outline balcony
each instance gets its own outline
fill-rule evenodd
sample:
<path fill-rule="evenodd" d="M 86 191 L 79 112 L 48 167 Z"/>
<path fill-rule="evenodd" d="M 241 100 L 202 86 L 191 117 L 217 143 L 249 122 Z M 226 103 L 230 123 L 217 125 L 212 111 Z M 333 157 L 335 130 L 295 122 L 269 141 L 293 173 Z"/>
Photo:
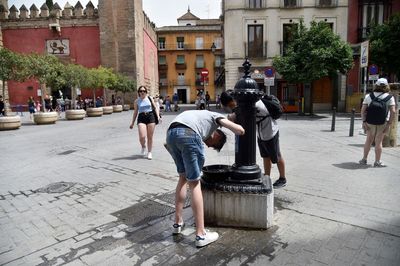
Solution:
<path fill-rule="evenodd" d="M 178 43 L 173 43 L 175 44 L 165 44 L 162 48 L 161 50 L 160 46 L 158 49 L 162 51 L 170 51 L 193 50 L 197 50 L 210 51 L 211 53 L 211 49 L 212 43 L 202 43 L 204 44 L 200 47 L 196 47 L 196 44 L 194 43 L 184 43 L 182 46 L 181 44 L 178 48 Z M 222 47 L 218 47 L 220 48 L 215 48 L 220 51 L 222 50 Z"/>
<path fill-rule="evenodd" d="M 175 69 L 182 70 L 183 70 L 187 68 L 187 64 L 185 63 L 175 63 Z"/>
<path fill-rule="evenodd" d="M 158 67 L 159 70 L 167 70 L 168 69 L 168 65 L 166 64 L 159 64 Z"/>
<path fill-rule="evenodd" d="M 323 8 L 330 8 L 337 7 L 338 5 L 338 0 L 316 0 L 316 7 Z"/>
<path fill-rule="evenodd" d="M 166 78 L 160 78 L 159 81 L 159 86 L 162 87 L 168 87 L 168 82 Z"/>
<path fill-rule="evenodd" d="M 267 57 L 267 41 L 265 41 L 263 47 L 255 50 L 249 50 L 253 47 L 249 47 L 247 42 L 244 43 L 245 55 L 245 57 L 247 57 L 251 59 L 266 59 Z"/>
<path fill-rule="evenodd" d="M 283 8 L 298 8 L 302 7 L 302 0 L 280 0 L 280 7 Z"/>
<path fill-rule="evenodd" d="M 192 85 L 190 83 L 190 79 L 179 79 L 175 80 L 171 80 L 171 85 L 174 86 L 188 86 Z"/>

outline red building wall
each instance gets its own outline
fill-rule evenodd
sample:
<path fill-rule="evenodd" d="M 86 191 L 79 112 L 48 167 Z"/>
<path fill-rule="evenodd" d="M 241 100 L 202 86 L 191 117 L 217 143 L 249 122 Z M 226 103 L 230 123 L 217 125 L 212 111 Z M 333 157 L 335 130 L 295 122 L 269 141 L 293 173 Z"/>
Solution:
<path fill-rule="evenodd" d="M 157 46 L 145 30 L 144 31 L 144 38 L 143 42 L 144 52 L 144 76 L 146 80 L 158 80 L 158 68 L 157 70 L 158 63 L 158 59 Z M 153 85 L 154 87 L 154 84 L 150 84 Z"/>
<path fill-rule="evenodd" d="M 70 51 L 70 56 L 61 56 L 74 63 L 82 65 L 89 68 L 98 67 L 100 64 L 100 49 L 99 26 L 84 26 L 80 27 L 61 27 L 61 35 L 47 28 L 13 29 L 2 29 L 4 46 L 16 52 L 27 54 L 34 52 L 43 54 L 46 53 L 46 40 L 51 39 L 69 39 Z M 28 97 L 33 95 L 35 99 L 38 99 L 37 92 L 39 85 L 35 80 L 22 83 L 12 82 L 8 82 L 10 104 L 15 105 L 19 104 L 26 105 Z M 82 98 L 88 97 L 92 97 L 92 90 L 82 90 Z M 97 95 L 101 95 L 101 90 L 99 90 Z M 33 90 L 28 88 L 33 86 Z"/>
<path fill-rule="evenodd" d="M 353 1 L 349 1 L 348 12 L 348 42 L 351 44 L 356 44 L 359 42 L 358 35 L 359 24 L 359 20 L 362 16 L 362 14 L 359 14 L 359 4 L 360 0 L 355 0 Z M 354 61 L 354 65 L 352 69 L 348 74 L 347 85 L 352 88 L 353 92 L 359 92 L 363 89 L 359 87 L 361 82 L 360 77 L 359 58 L 357 57 Z M 391 9 L 391 15 L 393 15 L 400 12 L 400 0 L 394 0 L 390 3 L 392 4 Z"/>

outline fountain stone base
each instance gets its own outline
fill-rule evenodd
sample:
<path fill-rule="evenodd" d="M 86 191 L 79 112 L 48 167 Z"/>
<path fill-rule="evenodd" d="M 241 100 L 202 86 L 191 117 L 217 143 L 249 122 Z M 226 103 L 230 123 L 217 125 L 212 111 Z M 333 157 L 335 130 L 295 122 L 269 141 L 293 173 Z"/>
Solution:
<path fill-rule="evenodd" d="M 212 182 L 202 179 L 202 186 L 204 205 L 204 219 L 206 224 L 210 225 L 248 228 L 269 229 L 273 224 L 274 200 L 274 196 L 270 176 L 264 176 L 261 183 L 257 182 L 251 183 L 232 181 L 229 180 L 221 182 Z"/>

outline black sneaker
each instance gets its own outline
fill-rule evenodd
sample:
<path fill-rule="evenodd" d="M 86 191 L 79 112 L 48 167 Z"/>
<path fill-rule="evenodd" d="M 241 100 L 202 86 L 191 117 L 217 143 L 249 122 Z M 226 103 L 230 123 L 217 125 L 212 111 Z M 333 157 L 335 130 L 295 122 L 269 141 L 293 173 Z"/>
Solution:
<path fill-rule="evenodd" d="M 280 177 L 275 183 L 274 181 L 273 187 L 276 189 L 281 188 L 287 185 L 285 184 L 287 183 L 286 178 L 284 178 Z"/>

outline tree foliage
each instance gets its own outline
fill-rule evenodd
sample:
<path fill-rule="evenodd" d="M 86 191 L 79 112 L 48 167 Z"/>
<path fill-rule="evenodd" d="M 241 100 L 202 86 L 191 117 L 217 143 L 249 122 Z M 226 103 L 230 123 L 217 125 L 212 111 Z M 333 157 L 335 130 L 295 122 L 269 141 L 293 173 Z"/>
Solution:
<path fill-rule="evenodd" d="M 56 56 L 48 55 L 44 55 L 33 53 L 27 56 L 27 71 L 30 78 L 34 78 L 38 80 L 40 84 L 45 84 L 53 82 L 57 77 L 60 73 L 61 67 L 61 63 Z"/>
<path fill-rule="evenodd" d="M 294 83 L 303 83 L 315 81 L 323 77 L 332 76 L 339 72 L 343 74 L 347 73 L 351 68 L 353 64 L 352 51 L 350 46 L 331 30 L 328 24 L 324 22 L 318 22 L 312 21 L 309 29 L 306 28 L 303 21 L 300 21 L 299 27 L 293 27 L 293 38 L 288 47 L 287 54 L 283 56 L 278 56 L 274 58 L 273 63 L 274 68 L 288 81 Z"/>
<path fill-rule="evenodd" d="M 369 36 L 370 44 L 370 58 L 371 62 L 377 65 L 383 69 L 386 73 L 396 74 L 397 77 L 400 77 L 400 12 L 390 17 L 389 21 L 383 24 L 377 25 L 373 28 Z"/>
<path fill-rule="evenodd" d="M 18 81 L 22 81 L 27 78 L 28 74 L 27 74 L 25 66 L 26 62 L 26 58 L 22 55 L 13 52 L 5 48 L 0 48 L 0 80 L 5 81 L 11 80 Z"/>

